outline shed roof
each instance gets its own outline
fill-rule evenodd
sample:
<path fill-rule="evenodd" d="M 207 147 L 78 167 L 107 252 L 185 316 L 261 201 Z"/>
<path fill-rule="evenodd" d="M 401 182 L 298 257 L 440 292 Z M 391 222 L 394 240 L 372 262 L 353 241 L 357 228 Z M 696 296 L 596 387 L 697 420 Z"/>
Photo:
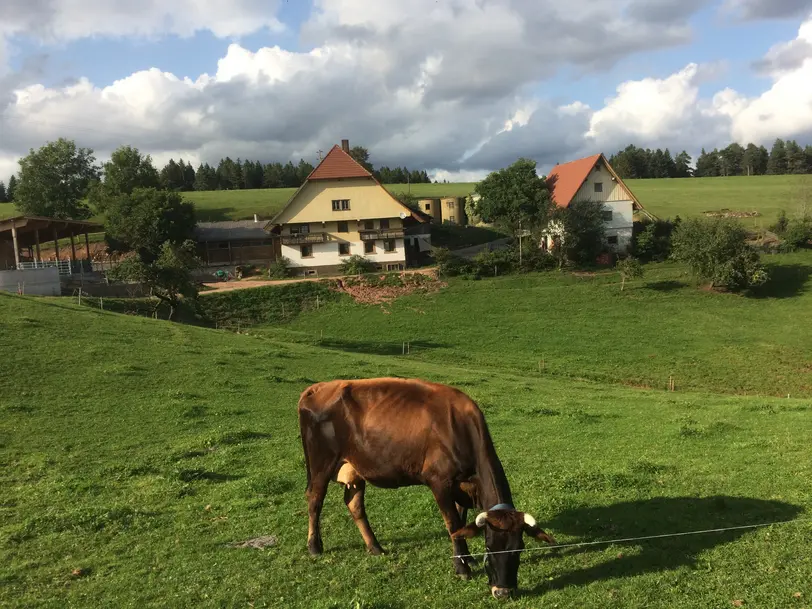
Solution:
<path fill-rule="evenodd" d="M 13 241 L 12 228 L 16 229 L 18 246 L 23 247 L 34 246 L 38 236 L 40 243 L 67 238 L 73 235 L 77 236 L 87 233 L 103 232 L 104 225 L 94 222 L 62 219 L 34 216 L 17 216 L 0 220 L 0 241 Z"/>
<path fill-rule="evenodd" d="M 195 230 L 195 237 L 198 242 L 213 241 L 223 241 L 249 239 L 265 239 L 269 238 L 269 234 L 264 228 L 266 222 L 256 222 L 252 220 L 239 221 L 201 222 L 196 225 Z"/>

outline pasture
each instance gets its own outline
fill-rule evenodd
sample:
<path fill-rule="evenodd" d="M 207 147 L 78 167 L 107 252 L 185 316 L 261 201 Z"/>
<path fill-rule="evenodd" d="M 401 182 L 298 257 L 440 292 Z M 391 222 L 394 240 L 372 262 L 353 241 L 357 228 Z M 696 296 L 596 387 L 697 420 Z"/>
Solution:
<path fill-rule="evenodd" d="M 625 180 L 645 208 L 661 218 L 700 216 L 702 212 L 720 210 L 725 208 L 738 211 L 760 211 L 761 217 L 743 218 L 742 222 L 747 228 L 766 229 L 775 222 L 781 208 L 792 218 L 805 204 L 808 213 L 812 213 L 812 175 L 769 175 L 765 176 L 744 176 L 680 179 Z"/>
<path fill-rule="evenodd" d="M 807 489 L 812 470 L 811 332 L 801 321 L 810 309 L 809 254 L 770 257 L 769 261 L 795 278 L 752 298 L 696 291 L 673 264 L 647 268 L 647 276 L 620 293 L 616 276 L 533 275 L 472 281 L 453 279 L 437 294 L 405 297 L 386 308 L 359 305 L 344 297 L 281 323 L 242 335 L 80 307 L 71 299 L 31 298 L 0 294 L 0 349 L 9 358 L 0 378 L 0 514 L 0 572 L 5 607 L 142 606 L 371 608 L 493 606 L 480 563 L 471 582 L 454 578 L 449 539 L 430 492 L 424 488 L 367 491 L 367 513 L 387 556 L 368 556 L 335 484 L 329 490 L 323 516 L 324 556 L 311 559 L 306 550 L 305 474 L 295 407 L 299 393 L 311 382 L 342 377 L 415 376 L 452 384 L 476 398 L 485 413 L 519 508 L 530 512 L 562 543 L 588 542 L 798 519 L 791 524 L 693 536 L 526 552 L 519 574 L 520 595 L 510 607 L 729 607 L 809 607 L 812 562 L 812 498 Z M 258 536 L 274 536 L 275 544 L 264 549 L 233 546 Z M 678 392 L 664 391 L 667 376 L 676 371 Z M 411 353 L 403 356 L 400 341 L 412 340 Z M 473 553 L 484 551 L 480 537 L 470 544 Z M 794 397 L 775 397 L 790 386 Z"/>

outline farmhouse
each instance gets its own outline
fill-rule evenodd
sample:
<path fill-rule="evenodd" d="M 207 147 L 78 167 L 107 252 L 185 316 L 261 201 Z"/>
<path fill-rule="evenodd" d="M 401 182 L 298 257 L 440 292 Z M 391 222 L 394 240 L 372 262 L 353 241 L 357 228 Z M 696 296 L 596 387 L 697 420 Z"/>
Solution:
<path fill-rule="evenodd" d="M 288 259 L 290 267 L 299 275 L 312 276 L 339 273 L 341 263 L 352 255 L 359 255 L 374 262 L 383 271 L 403 270 L 413 255 L 419 252 L 426 239 L 411 238 L 408 248 L 405 240 L 411 229 L 427 221 L 425 214 L 416 213 L 393 197 L 370 173 L 349 155 L 349 140 L 342 140 L 342 145 L 333 147 L 282 209 L 266 226 L 266 230 L 278 236 L 281 241 L 281 255 Z"/>
<path fill-rule="evenodd" d="M 560 207 L 567 207 L 574 201 L 590 200 L 604 203 L 604 212 L 605 232 L 609 248 L 615 252 L 622 253 L 627 251 L 632 239 L 634 215 L 636 211 L 649 215 L 634 195 L 612 168 L 604 155 L 602 153 L 555 166 L 547 177 L 547 181 L 554 203 Z M 551 225 L 544 233 L 541 246 L 549 249 L 561 235 L 560 226 Z"/>

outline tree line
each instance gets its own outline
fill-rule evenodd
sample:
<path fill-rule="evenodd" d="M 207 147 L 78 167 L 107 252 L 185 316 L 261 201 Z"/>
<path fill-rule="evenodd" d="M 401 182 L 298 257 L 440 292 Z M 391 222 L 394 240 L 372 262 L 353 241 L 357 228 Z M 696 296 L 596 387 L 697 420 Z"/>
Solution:
<path fill-rule="evenodd" d="M 708 153 L 703 147 L 692 169 L 692 156 L 685 151 L 673 156 L 668 148 L 652 150 L 630 145 L 609 157 L 609 162 L 622 179 L 639 179 L 771 175 L 812 174 L 812 144 L 803 147 L 794 140 L 785 140 L 778 138 L 769 151 L 765 146 L 748 143 L 745 147 L 738 143 L 733 143 L 722 149 L 715 148 Z"/>
<path fill-rule="evenodd" d="M 171 159 L 160 170 L 156 169 L 157 182 L 150 185 L 168 190 L 181 192 L 198 191 L 286 188 L 299 188 L 314 169 L 312 164 L 302 159 L 295 165 L 291 160 L 286 163 L 232 159 L 227 155 L 214 166 L 207 163 L 199 163 L 196 169 L 191 162 Z M 368 150 L 360 145 L 350 149 L 350 155 L 367 169 L 383 184 L 432 183 L 425 170 L 410 170 L 405 167 L 394 167 L 382 166 L 376 169 L 371 163 Z M 13 174 L 6 184 L 0 180 L 0 203 L 15 201 L 19 178 Z M 113 155 L 134 148 L 127 146 L 121 146 Z M 102 167 L 95 166 L 92 177 L 97 177 Z M 147 163 L 152 164 L 151 157 Z"/>

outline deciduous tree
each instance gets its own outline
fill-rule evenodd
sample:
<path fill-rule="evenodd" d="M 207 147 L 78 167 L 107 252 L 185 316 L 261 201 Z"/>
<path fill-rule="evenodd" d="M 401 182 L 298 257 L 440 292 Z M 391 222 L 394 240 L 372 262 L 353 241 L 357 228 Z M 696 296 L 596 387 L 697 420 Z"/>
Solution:
<path fill-rule="evenodd" d="M 682 221 L 674 233 L 672 241 L 672 258 L 685 262 L 698 279 L 710 282 L 711 287 L 720 286 L 736 291 L 763 284 L 769 278 L 761 263 L 758 252 L 746 243 L 747 232 L 737 221 L 726 218 L 690 218 Z"/>
<path fill-rule="evenodd" d="M 486 222 L 492 222 L 515 234 L 521 221 L 522 229 L 536 230 L 543 227 L 551 216 L 553 206 L 547 183 L 536 173 L 536 162 L 525 158 L 521 158 L 508 167 L 491 173 L 475 187 L 475 192 L 482 197 L 476 205 L 476 214 Z"/>
<path fill-rule="evenodd" d="M 78 147 L 74 141 L 60 138 L 55 141 L 47 143 L 36 151 L 32 149 L 27 156 L 20 160 L 20 170 L 19 185 L 15 180 L 13 192 L 14 200 L 24 214 L 66 219 L 84 219 L 91 215 L 90 209 L 83 200 L 88 192 L 91 182 L 98 179 L 99 169 L 95 164 L 95 158 L 91 149 Z"/>
<path fill-rule="evenodd" d="M 135 188 L 132 193 L 120 195 L 108 201 L 105 236 L 109 249 L 118 252 L 136 252 L 144 263 L 149 264 L 159 256 L 162 245 L 166 242 L 179 244 L 193 237 L 196 222 L 194 204 L 183 200 L 182 195 L 176 192 L 151 188 Z"/>

